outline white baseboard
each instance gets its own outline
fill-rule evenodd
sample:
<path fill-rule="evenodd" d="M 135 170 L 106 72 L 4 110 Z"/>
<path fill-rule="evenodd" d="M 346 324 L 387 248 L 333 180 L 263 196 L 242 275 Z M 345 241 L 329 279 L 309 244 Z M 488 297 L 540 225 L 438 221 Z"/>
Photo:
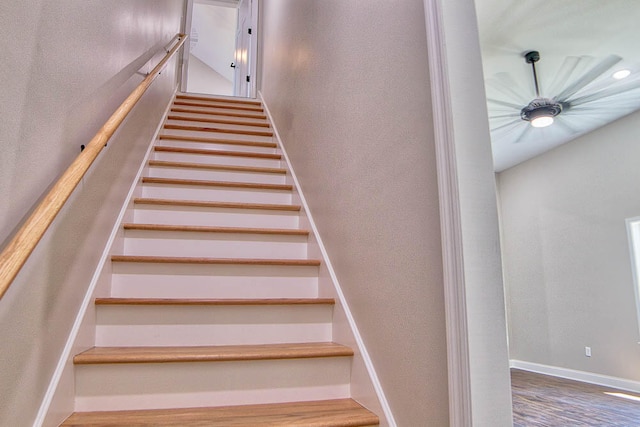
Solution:
<path fill-rule="evenodd" d="M 640 382 L 626 379 L 593 373 L 546 365 L 518 360 L 510 360 L 510 367 L 523 370 L 587 383 L 614 388 L 631 392 L 640 393 Z"/>

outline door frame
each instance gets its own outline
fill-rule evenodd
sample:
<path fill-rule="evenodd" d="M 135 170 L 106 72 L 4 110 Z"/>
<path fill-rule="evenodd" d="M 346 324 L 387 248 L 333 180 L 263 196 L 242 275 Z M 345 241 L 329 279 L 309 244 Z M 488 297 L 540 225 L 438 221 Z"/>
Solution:
<path fill-rule="evenodd" d="M 241 82 L 238 84 L 234 81 L 234 96 L 253 98 L 257 97 L 256 83 L 257 79 L 257 67 L 258 26 L 259 0 L 238 0 L 238 17 L 237 26 L 239 37 L 236 38 L 236 52 L 247 50 L 247 71 L 246 75 L 240 75 Z M 250 16 L 247 28 L 240 28 L 244 18 L 243 14 L 246 10 Z M 250 2 L 247 8 L 242 7 L 244 2 Z M 241 80 L 249 77 L 249 84 L 245 85 L 246 82 Z M 246 42 L 249 46 L 242 46 L 242 42 Z M 247 94 L 242 92 L 246 88 Z M 248 35 L 244 32 L 249 30 Z M 238 60 L 235 65 L 238 66 Z"/>
<path fill-rule="evenodd" d="M 258 51 L 258 40 L 259 4 L 260 0 L 239 0 L 242 1 L 251 1 L 250 11 L 251 15 L 251 36 L 248 50 L 249 72 L 250 79 L 249 90 L 249 98 L 257 98 L 257 73 Z M 187 86 L 189 57 L 190 55 L 189 43 L 183 48 L 180 60 L 180 75 L 179 90 L 185 93 Z M 194 0 L 186 0 L 183 15 L 183 33 L 190 36 L 192 29 L 192 21 Z M 240 16 L 238 16 L 238 22 L 240 22 Z M 236 45 L 236 51 L 239 46 Z"/>
<path fill-rule="evenodd" d="M 186 0 L 183 15 L 183 33 L 188 35 L 188 39 L 182 50 L 180 60 L 180 79 L 179 90 L 186 93 L 188 74 L 188 66 L 189 62 L 192 25 L 193 6 L 194 0 Z"/>
<path fill-rule="evenodd" d="M 477 21 L 474 0 L 424 0 L 429 69 L 440 205 L 448 363 L 450 427 L 462 427 L 487 425 L 512 426 L 512 409 L 504 291 L 503 287 L 495 185 Z"/>

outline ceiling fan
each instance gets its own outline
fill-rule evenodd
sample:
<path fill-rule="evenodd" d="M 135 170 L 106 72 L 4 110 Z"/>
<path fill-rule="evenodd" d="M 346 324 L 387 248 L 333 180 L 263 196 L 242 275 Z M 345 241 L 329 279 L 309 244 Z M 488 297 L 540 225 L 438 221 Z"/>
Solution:
<path fill-rule="evenodd" d="M 630 112 L 640 107 L 640 96 L 635 92 L 629 92 L 640 88 L 640 71 L 631 69 L 613 68 L 623 60 L 619 56 L 611 55 L 592 65 L 593 59 L 589 57 L 567 57 L 557 73 L 547 92 L 550 96 L 545 96 L 538 80 L 536 64 L 540 59 L 540 53 L 536 51 L 528 51 L 523 55 L 526 63 L 531 65 L 535 97 L 531 99 L 532 94 L 521 88 L 509 74 L 501 73 L 487 80 L 488 89 L 492 88 L 501 99 L 488 96 L 492 141 L 522 142 L 530 136 L 535 136 L 535 128 L 547 128 L 544 135 L 559 136 L 567 140 L 567 135 L 584 133 L 620 116 L 622 110 Z M 606 73 L 615 69 L 615 74 Z"/>

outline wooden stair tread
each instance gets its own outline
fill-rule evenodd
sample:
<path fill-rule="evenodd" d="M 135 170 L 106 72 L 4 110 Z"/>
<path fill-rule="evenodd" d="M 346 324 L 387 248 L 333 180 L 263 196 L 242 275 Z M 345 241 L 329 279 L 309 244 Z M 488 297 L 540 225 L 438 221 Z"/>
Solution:
<path fill-rule="evenodd" d="M 238 125 L 242 126 L 263 127 L 269 128 L 270 127 L 269 123 L 263 122 L 256 122 L 236 120 L 225 119 L 205 118 L 189 116 L 170 114 L 167 118 L 168 120 L 189 121 L 195 122 L 214 123 L 219 124 Z"/>
<path fill-rule="evenodd" d="M 175 100 L 173 105 L 178 106 L 203 107 L 208 108 L 225 109 L 230 110 L 249 111 L 261 113 L 264 111 L 262 107 L 258 106 L 244 106 L 240 104 L 234 105 L 226 105 L 217 101 L 214 103 L 203 102 L 199 101 L 181 100 Z"/>
<path fill-rule="evenodd" d="M 171 140 L 191 142 L 211 143 L 216 144 L 222 144 L 244 146 L 249 146 L 271 148 L 277 148 L 277 144 L 273 142 L 248 141 L 240 140 L 216 138 L 208 138 L 187 136 L 175 135 L 160 135 L 159 138 L 161 140 Z"/>
<path fill-rule="evenodd" d="M 198 298 L 194 299 L 190 298 L 126 298 L 104 297 L 95 299 L 95 305 L 134 305 L 161 306 L 165 305 L 176 306 L 244 306 L 262 306 L 285 305 L 335 305 L 335 300 L 331 298 L 278 298 L 256 299 L 208 299 Z"/>
<path fill-rule="evenodd" d="M 225 102 L 239 104 L 257 105 L 261 105 L 261 101 L 249 99 L 235 98 L 226 98 L 222 97 L 210 96 L 194 95 L 186 93 L 180 93 L 176 95 L 176 99 L 182 99 L 199 100 L 208 101 Z"/>
<path fill-rule="evenodd" d="M 175 178 L 167 178 L 143 177 L 142 182 L 150 184 L 180 185 L 203 186 L 251 189 L 285 191 L 292 191 L 292 185 L 286 184 L 249 183 L 241 182 L 214 181 L 206 180 L 181 179 Z"/>
<path fill-rule="evenodd" d="M 203 201 L 191 200 L 179 200 L 150 198 L 134 198 L 134 204 L 149 205 L 175 206 L 192 207 L 215 208 L 243 209 L 252 210 L 269 210 L 292 211 L 301 211 L 301 205 L 264 204 L 250 203 L 222 202 Z"/>
<path fill-rule="evenodd" d="M 154 160 L 149 160 L 149 166 L 195 169 L 218 170 L 233 172 L 260 173 L 285 174 L 287 173 L 286 169 L 280 168 L 252 167 L 254 166 L 235 166 L 229 165 L 207 164 L 201 163 L 181 162 Z"/>
<path fill-rule="evenodd" d="M 213 111 L 202 110 L 198 108 L 181 107 L 177 107 L 173 106 L 170 111 L 172 112 L 201 114 L 208 115 L 213 115 L 231 117 L 245 118 L 266 120 L 267 116 L 263 114 L 255 114 L 240 112 L 229 112 Z"/>
<path fill-rule="evenodd" d="M 156 363 L 189 362 L 239 361 L 258 360 L 290 359 L 353 356 L 353 350 L 345 346 L 330 342 L 313 343 L 273 344 L 245 345 L 207 346 L 146 347 L 95 347 L 79 354 L 74 357 L 74 364 Z"/>
<path fill-rule="evenodd" d="M 147 263 L 174 264 L 219 265 L 248 265 L 271 266 L 319 266 L 321 261 L 310 259 L 265 259 L 243 258 L 217 258 L 195 257 L 174 257 L 152 256 L 113 255 L 111 258 L 112 262 Z"/>
<path fill-rule="evenodd" d="M 337 399 L 333 400 L 233 406 L 206 408 L 192 408 L 98 412 L 74 413 L 60 426 L 64 427 L 97 426 L 105 427 L 128 426 L 148 427 L 153 426 L 173 426 L 178 425 L 186 427 L 206 426 L 213 427 L 359 427 L 379 425 L 378 417 L 352 399 Z"/>
<path fill-rule="evenodd" d="M 203 226 L 183 225 L 149 224 L 129 223 L 125 223 L 123 226 L 125 230 L 150 231 L 164 231 L 187 232 L 231 233 L 246 234 L 290 235 L 299 236 L 309 236 L 309 230 L 295 229 L 263 228 L 237 227 Z"/>
<path fill-rule="evenodd" d="M 279 160 L 283 157 L 279 154 L 271 153 L 260 153 L 236 151 L 218 150 L 201 149 L 178 147 L 156 146 L 153 149 L 158 152 L 165 152 L 180 153 L 193 154 L 212 155 L 225 156 L 244 157 L 253 158 L 274 159 Z"/>
<path fill-rule="evenodd" d="M 214 132 L 232 134 L 244 135 L 259 136 L 272 137 L 274 132 L 270 131 L 258 131 L 239 129 L 231 129 L 218 127 L 206 126 L 193 126 L 185 125 L 165 124 L 163 129 L 182 130 L 189 131 L 210 132 Z"/>

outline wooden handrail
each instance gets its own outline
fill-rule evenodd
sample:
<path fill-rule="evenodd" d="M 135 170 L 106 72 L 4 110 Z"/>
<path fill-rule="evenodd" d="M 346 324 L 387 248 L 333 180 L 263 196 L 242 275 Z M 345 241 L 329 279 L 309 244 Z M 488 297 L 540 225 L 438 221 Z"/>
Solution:
<path fill-rule="evenodd" d="M 165 65 L 182 46 L 187 38 L 186 34 L 177 34 L 171 41 L 169 46 L 174 45 L 165 56 L 116 110 L 59 179 L 0 254 L 0 300 L 5 293 L 65 203 L 105 145 L 157 76 Z"/>

